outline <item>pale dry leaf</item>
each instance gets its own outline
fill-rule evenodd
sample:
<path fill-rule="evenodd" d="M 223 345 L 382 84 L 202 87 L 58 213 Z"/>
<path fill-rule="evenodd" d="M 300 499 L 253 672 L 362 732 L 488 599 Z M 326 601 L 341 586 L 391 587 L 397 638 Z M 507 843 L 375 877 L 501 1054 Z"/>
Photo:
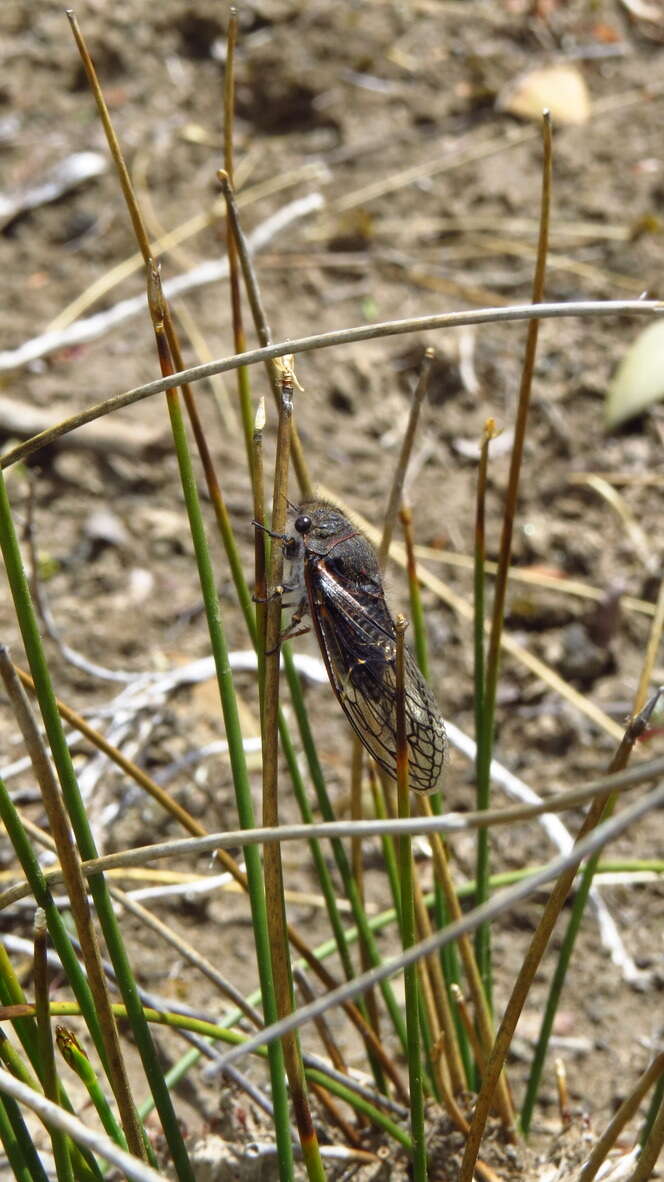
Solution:
<path fill-rule="evenodd" d="M 535 68 L 509 83 L 499 95 L 496 104 L 499 109 L 527 119 L 541 119 L 544 110 L 548 110 L 556 123 L 574 125 L 584 124 L 589 118 L 591 105 L 589 93 L 584 78 L 578 68 L 568 63 L 561 62 Z"/>
<path fill-rule="evenodd" d="M 641 413 L 664 396 L 664 321 L 655 321 L 640 333 L 624 355 L 607 389 L 606 410 L 606 420 L 609 428 L 613 428 Z"/>

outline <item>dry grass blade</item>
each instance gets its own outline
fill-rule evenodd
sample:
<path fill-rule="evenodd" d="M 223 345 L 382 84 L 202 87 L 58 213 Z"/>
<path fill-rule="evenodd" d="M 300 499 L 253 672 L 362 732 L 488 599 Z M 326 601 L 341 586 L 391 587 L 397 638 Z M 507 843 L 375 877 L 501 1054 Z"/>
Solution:
<path fill-rule="evenodd" d="M 432 177 L 453 168 L 460 168 L 471 162 L 502 154 L 532 140 L 538 134 L 530 129 L 526 131 L 517 131 L 511 137 L 503 135 L 479 144 L 475 144 L 472 132 L 466 137 L 468 146 L 462 143 L 461 150 L 449 158 L 445 156 L 440 159 L 428 158 L 420 163 L 386 178 L 378 180 L 335 200 L 331 208 L 338 213 L 356 207 L 421 180 Z"/>
<path fill-rule="evenodd" d="M 635 697 L 635 712 L 641 710 L 645 704 L 649 686 L 651 682 L 656 661 L 664 630 L 664 578 L 660 583 L 659 592 L 655 610 L 655 614 L 650 631 L 643 662 L 641 674 Z"/>
<path fill-rule="evenodd" d="M 604 590 L 575 579 L 570 579 L 540 570 L 511 566 L 509 573 L 509 581 L 540 587 L 598 602 L 604 601 L 606 594 Z M 471 571 L 474 560 L 470 555 L 444 550 L 438 550 L 422 545 L 415 545 L 415 557 Z M 625 595 L 620 598 L 621 606 L 627 610 L 646 615 L 653 616 L 655 612 L 655 605 L 648 601 Z M 487 574 L 496 574 L 497 564 L 492 561 L 486 561 L 485 570 Z"/>
<path fill-rule="evenodd" d="M 57 337 L 82 316 L 89 308 L 102 299 L 117 286 L 140 270 L 144 262 L 142 253 L 136 252 L 104 273 L 50 321 L 39 340 L 46 340 Z M 155 257 L 163 257 L 217 221 L 225 212 L 223 199 L 217 199 L 207 212 L 197 214 L 160 236 L 151 243 L 151 254 Z M 269 179 L 243 191 L 239 199 L 240 206 L 245 207 L 285 189 L 299 185 L 308 180 L 320 180 L 321 170 L 319 165 L 308 163 L 303 166 Z"/>
<path fill-rule="evenodd" d="M 602 476 L 595 474 L 586 474 L 581 478 L 575 478 L 573 483 L 584 484 L 591 488 L 603 498 L 614 510 L 622 522 L 627 536 L 637 555 L 647 569 L 651 569 L 656 562 L 652 547 L 643 530 L 629 508 L 623 496 L 617 492 L 613 485 Z"/>

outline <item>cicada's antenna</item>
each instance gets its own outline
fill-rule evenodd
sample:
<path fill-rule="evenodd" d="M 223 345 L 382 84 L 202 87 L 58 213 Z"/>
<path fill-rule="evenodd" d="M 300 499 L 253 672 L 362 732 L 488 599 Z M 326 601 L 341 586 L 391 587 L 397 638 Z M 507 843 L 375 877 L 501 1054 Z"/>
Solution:
<path fill-rule="evenodd" d="M 289 535 L 275 532 L 271 530 L 258 520 L 252 518 L 251 524 L 262 531 L 273 539 L 277 539 L 285 541 L 288 540 Z"/>

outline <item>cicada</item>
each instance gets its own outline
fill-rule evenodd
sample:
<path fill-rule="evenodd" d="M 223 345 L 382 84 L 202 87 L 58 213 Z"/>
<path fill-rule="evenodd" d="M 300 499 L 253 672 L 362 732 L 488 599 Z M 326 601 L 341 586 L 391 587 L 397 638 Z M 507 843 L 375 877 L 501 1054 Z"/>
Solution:
<path fill-rule="evenodd" d="M 298 595 L 297 606 L 285 636 L 297 635 L 302 618 L 309 613 L 333 690 L 349 722 L 368 752 L 394 780 L 396 776 L 396 629 L 385 598 L 378 560 L 370 543 L 335 505 L 312 499 L 298 506 L 293 524 L 294 532 L 283 539 L 285 557 L 291 565 L 286 589 Z M 409 762 L 409 781 L 411 788 L 424 793 L 437 789 L 448 750 L 445 726 L 433 695 L 407 648 L 405 654 L 405 707 Z"/>

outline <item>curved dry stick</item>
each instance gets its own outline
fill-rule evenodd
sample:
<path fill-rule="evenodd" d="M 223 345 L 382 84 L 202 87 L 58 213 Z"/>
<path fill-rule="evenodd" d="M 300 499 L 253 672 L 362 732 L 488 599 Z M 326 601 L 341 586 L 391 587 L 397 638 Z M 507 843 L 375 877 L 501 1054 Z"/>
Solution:
<path fill-rule="evenodd" d="M 534 806 L 530 805 L 471 813 L 450 813 L 430 817 L 413 817 L 407 822 L 397 819 L 360 821 L 339 821 L 220 832 L 192 838 L 176 839 L 116 852 L 81 863 L 81 869 L 85 876 L 125 867 L 143 866 L 163 858 L 175 856 L 195 856 L 244 845 L 298 840 L 384 836 L 461 832 L 487 825 L 508 824 L 538 816 L 546 811 L 563 810 L 588 800 L 647 782 L 664 775 L 664 756 L 646 763 L 605 777 L 580 789 L 575 789 Z M 28 884 L 23 884 L 0 892 L 0 910 L 31 893 Z M 61 880 L 60 868 L 55 867 L 43 871 L 48 883 Z M 233 875 L 237 879 L 239 872 L 236 865 Z M 572 850 L 567 850 L 562 857 L 569 857 Z"/>
<path fill-rule="evenodd" d="M 190 368 L 111 397 L 69 418 L 15 447 L 0 457 L 0 467 L 4 468 L 22 459 L 80 426 L 155 394 L 162 393 L 171 386 L 205 379 L 219 373 L 285 356 L 343 344 L 414 332 L 479 324 L 555 318 L 632 314 L 658 314 L 664 312 L 664 301 L 625 300 L 621 301 L 586 301 L 490 308 L 391 321 L 316 334 L 278 343 Z M 7 364 L 6 355 L 0 354 L 0 368 L 15 368 L 17 361 Z M 165 283 L 164 288 L 166 296 L 174 294 L 172 287 Z"/>

